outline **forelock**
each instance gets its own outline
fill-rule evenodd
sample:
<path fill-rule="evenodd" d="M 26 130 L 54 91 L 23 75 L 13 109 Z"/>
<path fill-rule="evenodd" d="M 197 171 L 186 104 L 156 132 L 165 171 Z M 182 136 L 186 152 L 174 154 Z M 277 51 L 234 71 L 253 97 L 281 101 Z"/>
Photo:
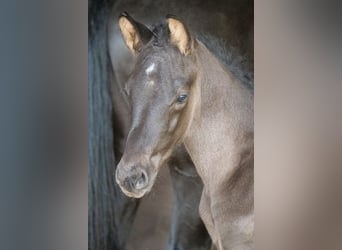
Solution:
<path fill-rule="evenodd" d="M 153 46 L 157 46 L 160 47 L 164 46 L 169 43 L 168 42 L 169 32 L 167 24 L 165 21 L 163 21 L 153 26 L 152 32 L 153 34 L 153 38 L 152 43 L 153 41 Z"/>

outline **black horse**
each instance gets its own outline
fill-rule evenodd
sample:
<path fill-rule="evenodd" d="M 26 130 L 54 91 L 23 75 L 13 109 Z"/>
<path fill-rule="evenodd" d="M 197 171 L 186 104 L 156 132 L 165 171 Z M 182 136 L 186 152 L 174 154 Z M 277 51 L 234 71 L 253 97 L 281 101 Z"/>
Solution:
<path fill-rule="evenodd" d="M 89 139 L 88 148 L 89 158 L 88 181 L 88 248 L 93 250 L 98 249 L 123 249 L 124 244 L 136 211 L 137 205 L 136 201 L 129 199 L 122 194 L 113 180 L 113 166 L 115 166 L 115 160 L 113 152 L 113 137 L 111 117 L 112 113 L 112 105 L 110 93 L 111 76 L 110 71 L 110 65 L 106 48 L 107 34 L 106 27 L 113 1 L 109 0 L 100 1 L 90 0 L 88 8 L 89 15 L 88 28 L 88 40 L 89 44 L 88 53 L 89 60 L 88 71 L 89 88 L 88 97 L 88 109 L 89 115 L 88 119 Z"/>

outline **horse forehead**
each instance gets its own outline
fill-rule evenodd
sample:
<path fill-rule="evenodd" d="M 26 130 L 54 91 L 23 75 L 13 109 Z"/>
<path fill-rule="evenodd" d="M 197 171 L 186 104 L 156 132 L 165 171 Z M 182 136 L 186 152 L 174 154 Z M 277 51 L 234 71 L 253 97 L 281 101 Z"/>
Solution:
<path fill-rule="evenodd" d="M 156 68 L 156 63 L 154 62 L 152 62 L 148 64 L 146 70 L 145 68 L 145 72 L 148 76 L 149 75 L 154 72 L 155 72 Z"/>

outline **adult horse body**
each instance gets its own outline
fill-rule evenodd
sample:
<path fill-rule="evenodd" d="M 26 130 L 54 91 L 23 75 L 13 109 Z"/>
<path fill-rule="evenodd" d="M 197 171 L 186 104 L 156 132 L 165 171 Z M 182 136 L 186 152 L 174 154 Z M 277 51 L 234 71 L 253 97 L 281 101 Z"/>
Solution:
<path fill-rule="evenodd" d="M 118 186 L 113 180 L 113 165 L 115 165 L 115 159 L 113 155 L 113 146 L 112 139 L 113 133 L 111 119 L 112 106 L 109 89 L 110 89 L 111 76 L 108 72 L 109 64 L 106 46 L 107 37 L 106 26 L 113 0 L 101 1 L 91 0 L 89 3 L 89 16 L 88 31 L 89 47 L 88 51 L 89 55 L 89 80 L 89 98 L 88 102 L 89 108 L 89 158 L 88 181 L 88 249 L 93 250 L 104 250 L 123 249 L 137 207 L 137 203 L 123 195 Z"/>
<path fill-rule="evenodd" d="M 121 16 L 119 23 L 125 41 L 132 53 L 137 55 L 137 60 L 133 71 L 125 86 L 128 101 L 132 108 L 132 119 L 125 150 L 116 171 L 116 179 L 122 190 L 129 196 L 140 197 L 150 190 L 159 169 L 170 157 L 179 143 L 183 142 L 194 163 L 204 183 L 200 207 L 200 214 L 216 246 L 220 249 L 250 249 L 254 247 L 252 238 L 254 229 L 253 206 L 253 94 L 251 89 L 245 85 L 233 74 L 198 40 L 191 34 L 185 24 L 177 18 L 169 16 L 164 23 L 157 25 L 151 32 L 147 27 L 135 22 L 126 12 Z"/>

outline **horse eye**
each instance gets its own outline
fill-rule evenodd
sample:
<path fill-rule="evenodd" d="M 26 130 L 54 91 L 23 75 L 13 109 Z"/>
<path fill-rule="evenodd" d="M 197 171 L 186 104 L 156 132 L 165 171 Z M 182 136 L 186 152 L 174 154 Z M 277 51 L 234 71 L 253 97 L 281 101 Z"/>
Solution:
<path fill-rule="evenodd" d="M 186 100 L 188 96 L 185 94 L 178 96 L 177 101 L 179 103 L 184 103 Z"/>

